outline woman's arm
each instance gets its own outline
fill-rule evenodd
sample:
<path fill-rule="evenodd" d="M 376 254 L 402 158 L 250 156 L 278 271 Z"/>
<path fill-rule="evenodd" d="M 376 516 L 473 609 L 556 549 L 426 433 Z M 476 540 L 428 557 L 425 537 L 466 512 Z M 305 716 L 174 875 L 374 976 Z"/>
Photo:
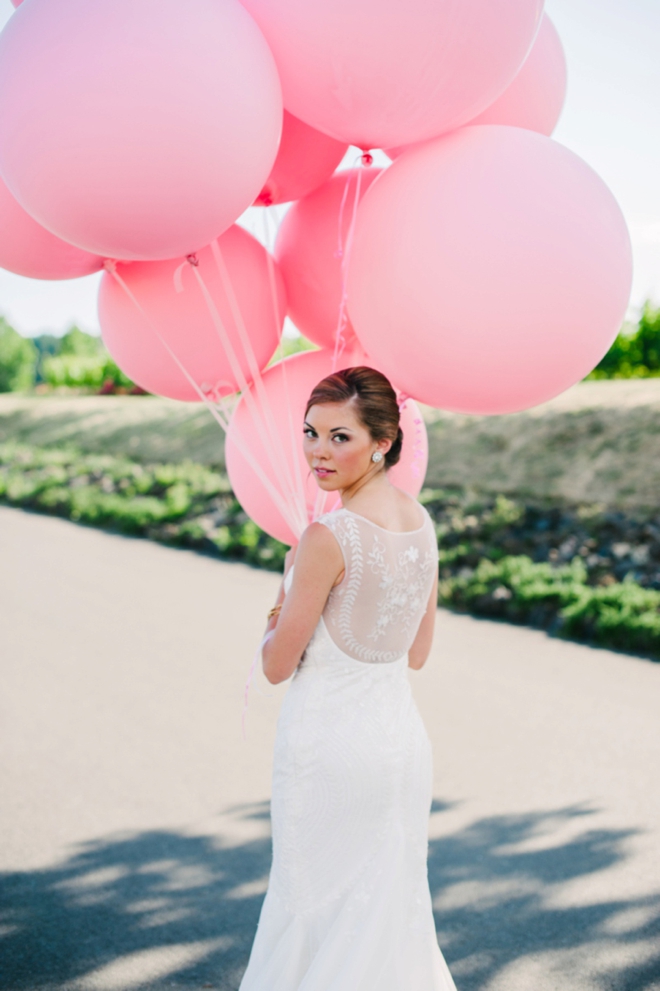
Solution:
<path fill-rule="evenodd" d="M 408 666 L 415 670 L 421 669 L 427 660 L 432 644 L 437 607 L 438 587 L 438 574 L 436 569 L 436 573 L 426 609 L 414 641 L 409 651 L 408 660 Z"/>
<path fill-rule="evenodd" d="M 342 552 L 333 534 L 322 524 L 314 523 L 305 530 L 295 554 L 295 568 L 291 589 L 284 598 L 281 613 L 270 620 L 267 630 L 275 633 L 264 646 L 262 652 L 263 667 L 266 678 L 274 685 L 289 678 L 299 663 L 303 653 L 317 625 L 331 589 L 344 569 Z M 279 602 L 284 592 L 280 591 Z"/>

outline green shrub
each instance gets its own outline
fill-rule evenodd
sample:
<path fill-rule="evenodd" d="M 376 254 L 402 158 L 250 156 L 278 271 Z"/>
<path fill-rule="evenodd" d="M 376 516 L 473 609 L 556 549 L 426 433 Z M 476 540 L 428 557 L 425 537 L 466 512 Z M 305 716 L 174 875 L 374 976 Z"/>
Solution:
<path fill-rule="evenodd" d="M 68 387 L 89 389 L 97 391 L 109 384 L 128 390 L 134 388 L 134 384 L 118 367 L 108 354 L 102 351 L 95 355 L 75 354 L 61 354 L 44 358 L 42 364 L 42 372 L 43 380 L 52 387 Z"/>
<path fill-rule="evenodd" d="M 585 564 L 578 556 L 564 566 L 533 562 L 526 556 L 504 557 L 497 562 L 483 559 L 472 573 L 440 581 L 439 601 L 444 604 L 485 616 L 544 627 L 559 635 L 598 643 L 602 645 L 660 657 L 660 591 L 643 588 L 633 581 L 614 582 L 603 587 L 588 586 Z"/>
<path fill-rule="evenodd" d="M 104 455 L 81 455 L 76 450 L 56 449 L 45 450 L 21 445 L 0 444 L 0 500 L 10 504 L 57 514 L 82 523 L 109 528 L 183 546 L 194 547 L 275 570 L 281 570 L 287 548 L 261 531 L 244 513 L 231 492 L 226 476 L 195 463 L 143 465 L 126 459 Z"/>
<path fill-rule="evenodd" d="M 0 316 L 0 392 L 9 392 L 29 389 L 34 383 L 38 355 L 37 350 L 31 340 L 24 338 L 14 330 L 4 318 Z"/>
<path fill-rule="evenodd" d="M 42 373 L 45 382 L 53 387 L 70 387 L 100 389 L 104 380 L 105 358 L 103 355 L 61 355 L 45 358 L 42 364 Z"/>
<path fill-rule="evenodd" d="M 542 627 L 555 634 L 660 658 L 660 587 L 642 587 L 641 580 L 656 580 L 656 546 L 649 543 L 660 529 L 660 519 L 626 519 L 590 506 L 577 508 L 527 506 L 504 497 L 477 499 L 472 493 L 425 490 L 421 497 L 434 519 L 439 539 L 440 576 L 439 603 L 474 614 Z M 196 463 L 143 464 L 110 455 L 83 455 L 72 449 L 43 449 L 9 444 L 0 445 L 0 501 L 58 515 L 81 522 L 187 547 L 281 571 L 287 548 L 260 530 L 236 501 L 225 475 Z M 635 556 L 641 546 L 649 558 L 647 573 L 638 572 Z M 549 560 L 531 559 L 542 551 Z M 618 565 L 603 563 L 616 556 Z"/>
<path fill-rule="evenodd" d="M 644 305 L 640 319 L 636 326 L 624 326 L 607 353 L 587 378 L 593 379 L 618 378 L 640 378 L 660 375 L 660 307 L 654 308 L 648 300 Z"/>
<path fill-rule="evenodd" d="M 42 335 L 37 341 L 39 355 L 38 380 L 54 388 L 74 388 L 97 392 L 138 391 L 134 383 L 121 371 L 105 349 L 101 338 L 87 333 L 73 326 L 59 339 L 49 335 Z"/>

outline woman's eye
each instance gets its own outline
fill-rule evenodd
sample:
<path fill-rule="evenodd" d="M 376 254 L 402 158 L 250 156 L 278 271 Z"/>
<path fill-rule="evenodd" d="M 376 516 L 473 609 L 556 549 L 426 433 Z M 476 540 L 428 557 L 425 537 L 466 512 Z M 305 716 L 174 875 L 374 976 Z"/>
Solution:
<path fill-rule="evenodd" d="M 348 441 L 349 439 L 348 435 L 343 434 L 339 433 L 341 434 L 337 434 L 333 435 L 333 440 L 343 442 Z"/>
<path fill-rule="evenodd" d="M 303 432 L 306 437 L 313 439 L 317 436 L 315 432 L 310 428 L 306 428 Z"/>

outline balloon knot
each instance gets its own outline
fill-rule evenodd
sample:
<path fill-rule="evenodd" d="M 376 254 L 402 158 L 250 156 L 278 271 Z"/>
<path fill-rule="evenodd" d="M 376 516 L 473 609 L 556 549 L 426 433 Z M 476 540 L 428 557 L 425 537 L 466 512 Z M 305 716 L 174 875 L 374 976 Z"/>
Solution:
<path fill-rule="evenodd" d="M 113 274 L 116 270 L 116 264 L 117 266 L 116 260 L 112 259 L 105 259 L 103 263 L 103 268 L 108 272 Z"/>
<path fill-rule="evenodd" d="M 373 165 L 373 155 L 368 151 L 362 153 L 361 160 L 361 164 L 365 167 L 369 167 Z"/>
<path fill-rule="evenodd" d="M 199 259 L 195 253 L 190 254 L 186 255 L 186 259 L 190 265 L 194 267 L 198 267 L 199 263 Z"/>

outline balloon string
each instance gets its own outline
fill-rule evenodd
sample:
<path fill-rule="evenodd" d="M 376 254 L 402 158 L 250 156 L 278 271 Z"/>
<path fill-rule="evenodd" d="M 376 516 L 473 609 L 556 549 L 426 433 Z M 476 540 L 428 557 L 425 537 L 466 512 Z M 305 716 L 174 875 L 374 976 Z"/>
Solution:
<path fill-rule="evenodd" d="M 262 210 L 263 225 L 263 235 L 267 253 L 271 290 L 274 310 L 279 323 L 279 300 L 276 290 L 274 255 L 274 239 L 272 235 L 271 216 L 275 214 L 277 209 L 275 205 Z M 290 401 L 287 405 L 289 435 L 292 449 L 292 459 L 296 473 L 296 486 L 302 493 L 306 494 L 307 480 L 303 477 L 297 455 L 299 438 L 292 420 L 292 412 Z M 311 519 L 315 520 L 324 513 L 327 500 L 327 493 L 317 487 L 314 505 Z M 288 383 L 287 367 L 285 363 L 282 367 L 282 372 L 285 391 L 288 399 L 290 395 Z M 280 348 L 280 359 L 283 358 L 283 349 Z M 307 510 L 306 500 L 305 509 Z"/>
<path fill-rule="evenodd" d="M 207 394 L 200 386 L 186 368 L 153 323 L 127 284 L 117 271 L 115 262 L 107 259 L 103 266 L 122 289 L 140 313 L 146 325 L 157 338 L 199 397 L 225 431 L 228 429 L 228 421 L 217 409 Z"/>
<path fill-rule="evenodd" d="M 252 419 L 258 431 L 264 432 L 263 411 L 259 409 L 225 326 L 203 278 L 197 267 L 193 267 L 193 271 L 215 328 L 221 343 L 229 360 L 233 374 L 241 390 Z M 286 519 L 289 523 L 293 514 L 285 494 L 278 493 L 278 504 Z M 275 480 L 279 478 L 278 465 L 271 455 L 271 448 L 267 446 L 266 451 L 270 458 Z M 272 493 L 274 488 L 269 479 L 268 491 Z M 238 433 L 237 429 L 234 424 L 234 432 Z M 247 452 L 247 444 L 243 452 Z"/>
<path fill-rule="evenodd" d="M 268 393 L 264 386 L 262 377 L 254 356 L 248 334 L 233 289 L 228 271 L 217 240 L 212 246 L 216 263 L 234 314 L 237 327 L 246 353 L 252 352 L 251 369 L 255 390 L 266 415 L 265 427 L 270 437 L 273 453 L 280 455 L 276 460 L 277 468 L 285 473 L 288 487 L 300 518 L 300 525 L 303 530 L 307 522 L 302 488 L 292 474 L 290 462 L 287 458 L 283 440 L 275 425 L 275 418 Z M 276 287 L 273 281 L 272 289 L 274 304 L 274 312 L 277 319 L 278 307 Z M 294 465 L 298 464 L 294 451 Z M 287 369 L 283 366 L 283 375 Z"/>
<path fill-rule="evenodd" d="M 340 358 L 346 348 L 346 341 L 345 332 L 348 320 L 347 313 L 347 286 L 348 272 L 357 218 L 357 212 L 360 199 L 362 172 L 360 168 L 357 173 L 356 186 L 351 219 L 344 244 L 342 240 L 343 216 L 352 174 L 349 175 L 340 206 L 339 219 L 338 255 L 341 259 L 340 267 L 341 279 L 341 292 L 337 326 L 335 334 L 335 343 L 332 366 L 332 371 L 336 371 Z"/>
<path fill-rule="evenodd" d="M 258 429 L 263 431 L 261 412 L 255 404 L 250 388 L 227 331 L 199 269 L 198 261 L 194 255 L 189 255 L 184 263 L 178 267 L 175 273 L 175 287 L 179 292 L 184 290 L 182 275 L 187 261 L 192 268 L 221 344 L 230 364 L 234 377 L 243 393 L 250 414 Z M 293 513 L 285 494 L 276 490 L 271 479 L 261 468 L 249 452 L 248 444 L 242 444 L 241 448 L 243 454 L 261 479 L 270 495 L 274 498 L 287 523 L 294 528 L 296 524 L 295 506 Z M 279 477 L 276 465 L 272 465 L 275 479 Z M 238 430 L 234 424 L 233 433 L 238 434 Z"/>
<path fill-rule="evenodd" d="M 295 478 L 295 468 L 299 466 L 296 451 L 292 452 L 293 456 L 294 472 L 291 471 L 291 463 L 287 457 L 282 437 L 276 429 L 274 411 L 259 368 L 225 262 L 218 241 L 211 242 L 211 248 L 222 283 L 230 305 L 239 337 L 248 361 L 255 391 L 264 415 L 260 428 L 270 438 L 270 445 L 265 446 L 274 471 L 279 475 L 284 472 L 287 488 L 291 498 L 294 521 L 292 528 L 297 537 L 301 534 L 308 522 L 303 488 L 299 478 Z M 249 402 L 251 397 L 246 394 L 246 401 Z M 286 367 L 282 371 L 286 376 Z"/>
<path fill-rule="evenodd" d="M 306 493 L 306 483 L 302 473 L 299 458 L 299 450 L 300 436 L 293 423 L 292 410 L 290 399 L 291 395 L 288 382 L 288 366 L 283 362 L 281 369 L 284 390 L 287 398 L 286 408 L 291 460 L 295 476 L 295 490 L 300 494 L 302 515 L 306 526 L 309 522 Z M 264 230 L 269 268 L 269 278 L 274 311 L 279 322 L 279 301 L 276 284 L 274 261 L 272 257 L 270 231 L 267 219 L 267 214 L 271 210 L 264 210 Z M 284 355 L 281 350 L 280 357 Z"/>
<path fill-rule="evenodd" d="M 260 409 L 252 390 L 252 383 L 248 383 L 222 319 L 198 267 L 191 266 L 215 328 L 229 361 L 234 376 L 241 390 L 243 397 L 256 429 L 267 434 L 271 432 L 269 428 L 272 424 L 272 416 L 266 415 L 266 410 Z M 295 492 L 290 494 L 294 497 L 287 499 L 287 490 L 278 492 L 276 501 L 288 524 L 296 534 L 300 532 Z M 282 463 L 278 460 L 271 446 L 266 444 L 265 449 L 272 468 L 274 480 L 279 480 L 281 476 Z M 277 490 L 269 478 L 266 488 L 271 495 Z M 262 481 L 269 477 L 260 469 L 259 474 Z M 242 444 L 241 448 L 243 455 L 247 454 L 247 444 Z M 234 424 L 232 432 L 240 433 Z M 262 383 L 262 393 L 268 398 Z M 261 378 L 257 366 L 256 375 Z"/>
<path fill-rule="evenodd" d="M 226 401 L 221 412 L 190 374 L 186 368 L 161 334 L 127 284 L 116 270 L 116 264 L 112 261 L 107 261 L 104 267 L 119 285 L 140 313 L 146 325 L 165 349 L 221 428 L 227 433 L 229 426 L 229 415 L 226 409 Z M 288 507 L 272 484 L 271 480 L 254 458 L 245 444 L 242 448 L 243 455 L 253 470 L 285 516 L 288 511 Z"/>
<path fill-rule="evenodd" d="M 107 260 L 104 266 L 140 313 L 146 325 L 156 337 L 209 410 L 216 421 L 227 434 L 229 426 L 229 416 L 226 409 L 227 399 L 221 393 L 219 398 L 223 408 L 220 412 L 192 376 L 152 321 L 130 288 L 117 271 L 115 261 Z M 243 443 L 239 445 L 244 457 L 264 486 L 284 517 L 295 532 L 295 521 L 291 522 L 291 506 L 272 484 L 271 480 L 251 453 L 247 444 Z M 186 263 L 190 263 L 200 283 L 215 326 L 221 335 L 226 337 L 226 331 L 219 316 L 201 276 L 197 271 L 198 266 L 190 256 L 175 271 L 175 288 L 177 292 L 183 291 L 183 273 Z M 244 704 L 241 718 L 243 738 L 246 739 L 246 718 L 249 701 L 249 692 L 255 673 L 257 664 L 264 646 L 272 637 L 275 631 L 271 630 L 263 638 L 254 655 L 244 691 Z M 244 384 L 244 395 L 252 393 L 239 367 L 239 374 Z M 233 433 L 240 441 L 240 432 L 234 423 Z M 227 341 L 232 355 L 231 342 Z"/>

